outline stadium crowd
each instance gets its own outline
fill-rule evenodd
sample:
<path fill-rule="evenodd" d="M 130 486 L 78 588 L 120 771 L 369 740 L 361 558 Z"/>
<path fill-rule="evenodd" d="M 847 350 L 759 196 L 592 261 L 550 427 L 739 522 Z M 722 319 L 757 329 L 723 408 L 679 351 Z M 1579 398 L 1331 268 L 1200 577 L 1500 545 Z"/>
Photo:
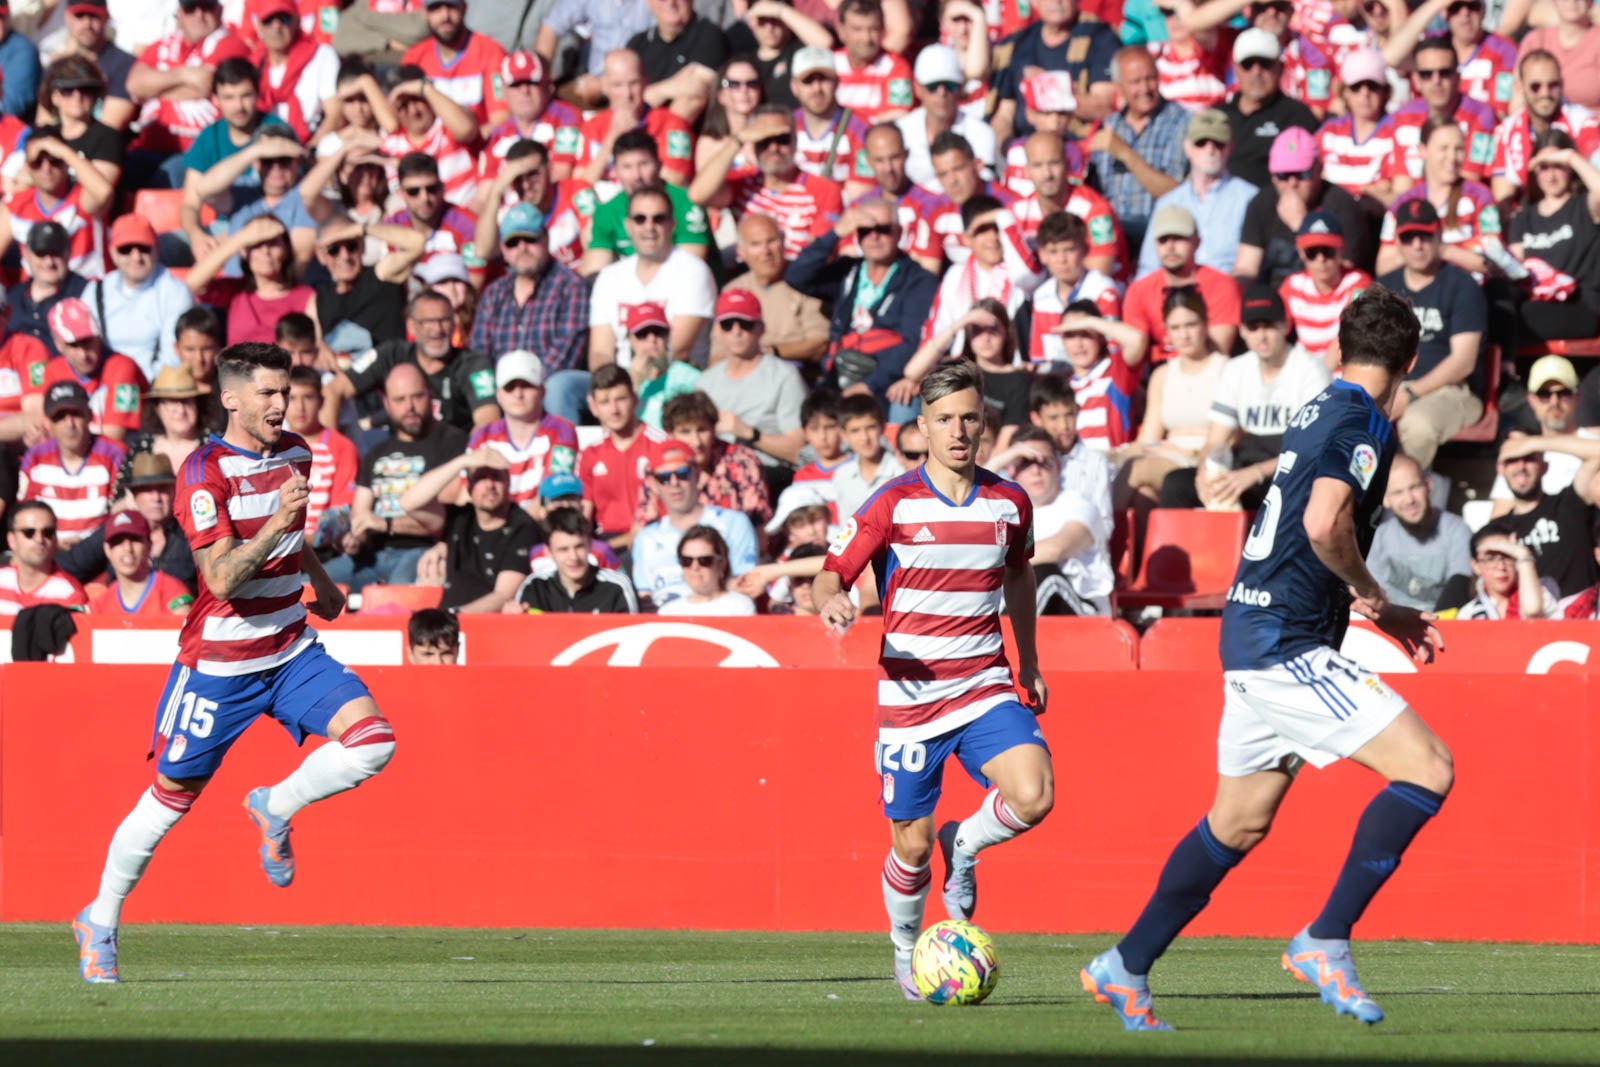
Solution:
<path fill-rule="evenodd" d="M 1395 405 L 1400 443 L 1372 565 L 1398 602 L 1472 618 L 1595 617 L 1600 378 L 1567 359 L 1600 331 L 1600 16 L 1587 0 L 607 0 L 227 0 L 0 0 L 0 275 L 0 493 L 11 558 L 0 570 L 0 614 L 47 602 L 128 615 L 187 612 L 197 576 L 172 505 L 177 472 L 220 419 L 215 356 L 235 341 L 276 341 L 294 356 L 286 423 L 314 452 L 305 538 L 339 584 L 440 587 L 439 605 L 457 612 L 815 613 L 809 592 L 831 539 L 871 494 L 927 457 L 917 420 L 919 382 L 944 360 L 975 360 L 989 407 L 979 462 L 1017 481 L 1031 497 L 1042 613 L 1111 613 L 1122 543 L 1157 509 L 1255 510 L 1268 505 L 1283 430 L 1339 372 L 1338 315 L 1375 281 L 1411 299 L 1423 331 L 1417 362 Z M 1486 514 L 1454 515 L 1435 460 L 1453 438 L 1496 442 L 1498 469 Z M 448 622 L 430 616 L 423 646 L 448 646 Z"/>

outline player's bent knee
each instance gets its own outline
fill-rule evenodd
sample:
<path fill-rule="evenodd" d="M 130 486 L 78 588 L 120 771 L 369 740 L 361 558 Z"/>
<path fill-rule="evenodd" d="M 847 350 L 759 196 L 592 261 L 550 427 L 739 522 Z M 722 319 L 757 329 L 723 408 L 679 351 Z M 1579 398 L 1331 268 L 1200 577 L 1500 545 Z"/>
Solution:
<path fill-rule="evenodd" d="M 1017 817 L 1031 827 L 1042 821 L 1053 810 L 1053 783 L 1048 780 L 1027 783 L 1013 790 L 1013 795 L 1002 796 L 1006 804 Z"/>
<path fill-rule="evenodd" d="M 370 776 L 382 771 L 392 758 L 396 745 L 392 724 L 380 716 L 371 716 L 355 722 L 341 734 L 338 743 L 345 748 L 348 757 Z"/>
<path fill-rule="evenodd" d="M 1221 812 L 1214 810 L 1206 817 L 1213 837 L 1224 846 L 1239 852 L 1248 852 L 1261 843 L 1269 834 L 1272 824 L 1272 817 L 1249 813 L 1238 814 Z"/>

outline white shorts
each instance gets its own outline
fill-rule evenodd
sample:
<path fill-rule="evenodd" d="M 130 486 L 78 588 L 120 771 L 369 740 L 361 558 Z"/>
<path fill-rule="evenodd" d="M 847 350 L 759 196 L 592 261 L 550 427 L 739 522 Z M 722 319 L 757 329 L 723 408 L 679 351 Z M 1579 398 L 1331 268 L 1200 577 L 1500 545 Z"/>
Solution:
<path fill-rule="evenodd" d="M 1283 766 L 1287 757 L 1292 767 L 1302 760 L 1319 768 L 1351 755 L 1376 736 L 1407 708 L 1407 702 L 1378 677 L 1330 648 L 1322 646 L 1268 669 L 1227 671 L 1224 675 L 1225 703 L 1218 738 L 1218 771 L 1223 776 L 1238 777 Z"/>

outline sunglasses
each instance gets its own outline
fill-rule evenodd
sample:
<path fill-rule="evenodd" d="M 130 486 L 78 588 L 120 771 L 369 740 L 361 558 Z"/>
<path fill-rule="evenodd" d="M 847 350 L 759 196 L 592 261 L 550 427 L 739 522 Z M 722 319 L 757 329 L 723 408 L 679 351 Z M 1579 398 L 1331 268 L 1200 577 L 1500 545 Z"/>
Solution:
<path fill-rule="evenodd" d="M 1416 68 L 1415 73 L 1418 80 L 1424 82 L 1442 79 L 1447 79 L 1455 76 L 1459 73 L 1455 67 L 1446 67 L 1442 68 Z"/>
<path fill-rule="evenodd" d="M 1542 400 L 1549 401 L 1571 399 L 1575 394 L 1573 390 L 1562 387 L 1555 388 L 1543 388 L 1532 394 Z"/>
<path fill-rule="evenodd" d="M 282 157 L 268 157 L 261 160 L 261 164 L 262 168 L 279 167 L 292 168 L 296 166 L 298 162 L 297 158 L 289 156 Z"/>
<path fill-rule="evenodd" d="M 281 12 L 277 12 L 260 20 L 263 26 L 277 24 L 284 27 L 290 27 L 294 25 L 296 21 L 294 17 L 286 13 Z"/>
<path fill-rule="evenodd" d="M 943 93 L 953 95 L 960 93 L 963 87 L 958 83 L 950 81 L 941 81 L 924 85 L 924 88 L 931 93 Z"/>
<path fill-rule="evenodd" d="M 1423 231 L 1410 231 L 1403 234 L 1399 235 L 1398 239 L 1401 244 L 1411 244 L 1429 242 L 1435 238 L 1435 234 Z"/>
<path fill-rule="evenodd" d="M 1367 0 L 1362 4 L 1362 9 L 1369 14 L 1388 14 L 1388 9 L 1382 0 Z"/>
<path fill-rule="evenodd" d="M 1546 82 L 1535 82 L 1529 83 L 1527 87 L 1529 92 L 1535 94 L 1543 94 L 1547 91 L 1551 93 L 1558 93 L 1562 90 L 1563 82 L 1560 78 Z"/>
<path fill-rule="evenodd" d="M 978 324 L 969 328 L 968 331 L 972 336 L 988 336 L 992 335 L 996 336 L 1001 335 L 1003 331 L 998 325 L 990 323 L 991 324 Z"/>
<path fill-rule="evenodd" d="M 1301 181 L 1310 181 L 1314 176 L 1315 172 L 1311 170 L 1304 170 L 1293 172 L 1272 172 L 1271 177 L 1277 180 L 1286 181 L 1298 180 Z"/>
<path fill-rule="evenodd" d="M 515 250 L 527 245 L 539 245 L 545 238 L 526 235 L 516 235 L 505 239 L 502 243 L 507 250 Z"/>
<path fill-rule="evenodd" d="M 28 167 L 33 170 L 37 170 L 42 169 L 47 166 L 54 167 L 59 169 L 64 167 L 64 164 L 53 156 L 46 153 L 41 153 L 28 162 Z"/>
<path fill-rule="evenodd" d="M 402 192 L 408 196 L 437 195 L 443 191 L 443 185 L 440 181 L 423 185 L 401 186 Z"/>
<path fill-rule="evenodd" d="M 1452 17 L 1463 12 L 1482 13 L 1484 9 L 1483 5 L 1475 0 L 1457 0 L 1446 8 L 1447 17 Z"/>
<path fill-rule="evenodd" d="M 668 485 L 676 481 L 691 483 L 694 477 L 695 471 L 694 467 L 687 465 L 664 471 L 653 471 L 652 476 L 657 483 L 663 485 Z"/>
<path fill-rule="evenodd" d="M 1204 149 L 1208 148 L 1220 151 L 1224 150 L 1227 146 L 1227 142 L 1209 138 L 1205 138 L 1192 142 L 1196 147 Z"/>
<path fill-rule="evenodd" d="M 713 569 L 722 558 L 718 555 L 684 555 L 680 554 L 678 558 L 681 567 L 685 568 L 696 567 L 707 569 Z"/>
<path fill-rule="evenodd" d="M 1302 249 L 1303 254 L 1308 260 L 1331 259 L 1337 258 L 1337 253 L 1334 249 L 1324 246 L 1315 246 L 1308 248 Z"/>
<path fill-rule="evenodd" d="M 97 89 L 88 86 L 77 85 L 57 88 L 55 92 L 64 97 L 80 96 L 96 100 L 101 94 Z"/>
<path fill-rule="evenodd" d="M 902 450 L 900 454 L 908 461 L 917 462 L 925 460 L 928 454 L 928 450 Z"/>
<path fill-rule="evenodd" d="M 884 237 L 893 236 L 893 224 L 874 224 L 872 225 L 858 227 L 855 232 L 858 240 L 873 236 Z"/>
<path fill-rule="evenodd" d="M 718 321 L 717 326 L 722 333 L 730 333 L 737 329 L 746 332 L 753 332 L 754 324 L 746 320 L 738 318 L 726 318 Z"/>
<path fill-rule="evenodd" d="M 762 83 L 759 79 L 745 80 L 723 78 L 720 84 L 723 89 L 734 90 L 747 90 L 751 91 L 758 90 L 762 87 Z"/>
<path fill-rule="evenodd" d="M 640 338 L 667 338 L 669 334 L 668 328 L 657 326 L 646 326 L 634 331 L 632 336 Z"/>
<path fill-rule="evenodd" d="M 794 145 L 796 138 L 791 134 L 761 139 L 755 143 L 755 148 L 758 153 L 774 147 L 788 148 Z"/>
<path fill-rule="evenodd" d="M 37 539 L 44 540 L 55 539 L 57 535 L 57 530 L 56 526 L 42 527 L 19 527 L 15 528 L 14 532 L 26 539 Z"/>
<path fill-rule="evenodd" d="M 672 218 L 670 214 L 662 213 L 645 214 L 641 213 L 635 213 L 628 216 L 629 221 L 638 226 L 652 225 L 657 226 L 665 226 L 671 222 Z"/>
<path fill-rule="evenodd" d="M 810 86 L 821 84 L 823 82 L 831 82 L 835 80 L 834 76 L 826 74 L 813 74 L 800 79 L 802 84 Z"/>
<path fill-rule="evenodd" d="M 348 239 L 335 242 L 326 246 L 326 250 L 331 257 L 345 254 L 352 255 L 359 255 L 363 250 L 362 241 L 358 239 Z"/>
<path fill-rule="evenodd" d="M 1347 87 L 1351 92 L 1370 92 L 1376 94 L 1382 93 L 1386 86 L 1378 82 L 1372 81 L 1361 81 L 1352 84 Z"/>
<path fill-rule="evenodd" d="M 1256 71 L 1269 69 L 1275 66 L 1278 61 L 1257 56 L 1247 58 L 1241 61 L 1239 65 L 1243 70 L 1250 71 Z"/>
<path fill-rule="evenodd" d="M 114 252 L 119 255 L 131 255 L 136 253 L 140 253 L 146 255 L 151 255 L 153 251 L 152 247 L 139 244 L 129 244 L 114 247 Z"/>

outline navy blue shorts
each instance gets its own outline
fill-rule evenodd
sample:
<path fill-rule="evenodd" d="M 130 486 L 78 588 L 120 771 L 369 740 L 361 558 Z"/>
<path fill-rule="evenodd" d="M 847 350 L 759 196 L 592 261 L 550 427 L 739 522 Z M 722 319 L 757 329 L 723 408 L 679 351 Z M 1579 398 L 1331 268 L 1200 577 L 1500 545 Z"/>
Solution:
<path fill-rule="evenodd" d="M 328 654 L 319 641 L 313 641 L 305 650 L 279 667 L 251 674 L 229 676 L 207 675 L 175 663 L 157 707 L 157 733 L 169 739 L 156 768 L 160 774 L 172 779 L 205 778 L 215 773 L 228 749 L 259 716 L 268 715 L 279 721 L 299 745 L 308 734 L 327 737 L 328 722 L 346 703 L 371 694 L 359 677 Z"/>
<path fill-rule="evenodd" d="M 942 790 L 942 774 L 945 761 L 954 753 L 968 773 L 985 790 L 991 785 L 980 769 L 993 757 L 1018 745 L 1031 744 L 1049 749 L 1034 713 L 1018 701 L 1010 700 L 992 707 L 975 720 L 948 733 L 923 741 L 897 744 L 877 743 L 875 761 L 882 784 L 881 797 L 886 815 L 893 820 L 911 820 L 933 814 Z"/>

